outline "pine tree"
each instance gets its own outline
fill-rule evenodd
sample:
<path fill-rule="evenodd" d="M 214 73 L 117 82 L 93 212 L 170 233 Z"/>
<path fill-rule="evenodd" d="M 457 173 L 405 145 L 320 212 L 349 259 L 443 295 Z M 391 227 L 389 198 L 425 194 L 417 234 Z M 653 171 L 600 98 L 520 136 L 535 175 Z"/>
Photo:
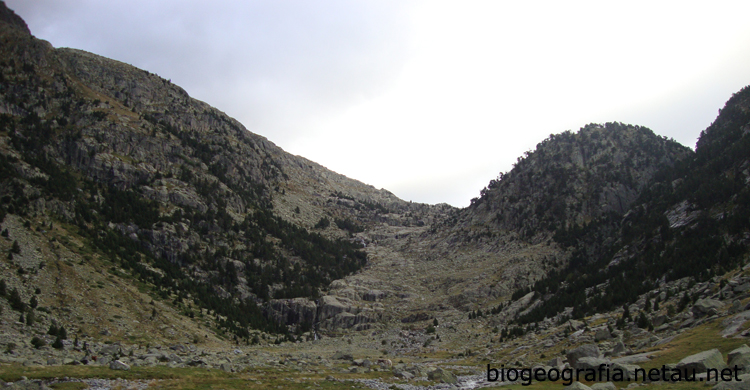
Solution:
<path fill-rule="evenodd" d="M 638 327 L 643 329 L 647 329 L 651 324 L 648 318 L 645 313 L 646 312 L 640 312 L 640 314 L 637 321 L 637 325 Z"/>
<path fill-rule="evenodd" d="M 55 323 L 53 322 L 50 326 L 48 332 L 46 333 L 53 336 L 57 336 L 59 331 L 59 330 Z"/>
<path fill-rule="evenodd" d="M 25 311 L 26 307 L 26 305 L 22 300 L 18 291 L 15 287 L 11 292 L 9 297 L 8 300 L 11 307 L 14 310 L 21 312 Z"/>
<path fill-rule="evenodd" d="M 58 349 L 63 349 L 64 347 L 64 345 L 62 341 L 62 338 L 58 336 L 52 345 L 53 348 Z"/>

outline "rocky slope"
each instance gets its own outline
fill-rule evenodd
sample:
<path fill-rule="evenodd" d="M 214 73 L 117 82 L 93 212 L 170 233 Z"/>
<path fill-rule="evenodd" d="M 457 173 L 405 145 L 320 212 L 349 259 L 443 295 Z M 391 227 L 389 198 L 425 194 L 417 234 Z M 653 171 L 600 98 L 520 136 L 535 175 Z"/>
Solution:
<path fill-rule="evenodd" d="M 301 352 L 334 357 L 336 350 L 349 349 L 366 358 L 415 358 L 428 354 L 452 358 L 539 363 L 547 356 L 569 357 L 562 350 L 593 342 L 606 351 L 651 348 L 683 331 L 725 319 L 735 325 L 733 336 L 744 337 L 740 315 L 748 300 L 747 250 L 750 240 L 748 212 L 750 91 L 747 87 L 731 98 L 713 125 L 702 134 L 695 153 L 642 127 L 610 123 L 550 136 L 482 191 L 467 209 L 411 203 L 286 152 L 158 75 L 75 49 L 56 49 L 32 36 L 23 21 L 2 5 L 0 9 L 0 178 L 0 297 L 0 342 L 11 362 L 74 362 L 96 354 L 138 365 L 201 365 L 229 369 L 278 362 L 278 352 L 309 361 Z M 70 336 L 59 350 L 31 345 L 32 337 L 54 344 L 62 326 Z M 214 354 L 206 351 L 228 349 L 231 345 L 275 351 L 257 361 L 257 350 Z M 393 373 L 421 377 L 427 372 L 401 365 Z M 122 349 L 112 353 L 107 343 L 121 343 Z"/>
<path fill-rule="evenodd" d="M 433 207 L 404 202 L 390 193 L 342 176 L 301 157 L 290 155 L 211 106 L 191 98 L 187 92 L 158 76 L 123 63 L 73 49 L 56 49 L 32 36 L 21 19 L 2 5 L 0 61 L 0 153 L 3 226 L 9 251 L 7 258 L 7 284 L 18 288 L 24 302 L 28 302 L 47 275 L 38 275 L 39 264 L 69 262 L 94 269 L 105 266 L 116 276 L 145 284 L 151 295 L 189 318 L 209 312 L 214 316 L 211 326 L 249 342 L 251 328 L 284 333 L 284 324 L 309 328 L 313 323 L 300 324 L 297 317 L 282 321 L 274 299 L 322 297 L 330 282 L 364 267 L 367 258 L 353 234 L 377 223 L 424 224 Z M 329 298 L 318 308 L 314 302 L 315 322 L 349 315 L 353 308 L 343 309 L 337 298 Z M 32 251 L 53 252 L 60 246 L 52 232 L 67 242 L 81 242 L 77 248 L 63 243 L 71 252 L 71 258 L 41 256 L 42 260 L 26 263 L 24 255 Z M 54 292 L 43 289 L 39 299 L 47 304 L 55 294 L 72 295 L 62 287 L 75 281 L 63 278 Z M 335 327 L 373 320 L 360 314 L 357 320 L 332 320 Z M 82 328 L 72 317 L 67 319 L 67 327 Z M 83 271 L 73 267 L 69 276 L 76 277 Z M 18 254 L 9 252 L 18 244 Z"/>
<path fill-rule="evenodd" d="M 596 221 L 622 217 L 658 171 L 692 155 L 689 149 L 657 135 L 645 128 L 614 123 L 603 125 L 588 125 L 576 133 L 568 132 L 552 136 L 538 145 L 536 150 L 519 159 L 514 169 L 494 180 L 468 208 L 457 210 L 445 209 L 443 214 L 428 226 L 398 227 L 391 228 L 377 227 L 367 232 L 372 264 L 366 271 L 348 278 L 362 280 L 376 268 L 380 257 L 391 258 L 382 262 L 399 267 L 396 280 L 403 281 L 401 286 L 391 290 L 414 291 L 419 285 L 420 293 L 429 303 L 415 305 L 411 310 L 416 311 L 428 307 L 467 311 L 498 304 L 509 299 L 514 291 L 528 287 L 549 273 L 566 267 L 572 255 L 556 237 L 570 230 L 576 230 Z M 614 236 L 607 236 L 608 231 L 599 231 L 600 241 L 589 245 L 591 250 Z M 370 283 L 370 288 L 378 288 L 375 283 Z"/>

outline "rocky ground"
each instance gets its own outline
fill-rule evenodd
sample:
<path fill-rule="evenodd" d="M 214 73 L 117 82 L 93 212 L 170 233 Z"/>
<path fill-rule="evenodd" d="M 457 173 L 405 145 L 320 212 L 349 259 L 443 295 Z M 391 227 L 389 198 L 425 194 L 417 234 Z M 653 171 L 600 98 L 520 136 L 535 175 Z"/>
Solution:
<path fill-rule="evenodd" d="M 521 337 L 501 341 L 495 329 L 504 324 L 500 315 L 487 315 L 471 320 L 464 320 L 457 314 L 440 317 L 434 331 L 428 330 L 436 318 L 399 317 L 407 312 L 388 311 L 390 319 L 369 323 L 369 329 L 311 333 L 313 340 L 294 343 L 226 346 L 222 348 L 186 342 L 160 345 L 145 345 L 106 341 L 87 335 L 79 335 L 78 340 L 64 340 L 62 348 L 52 348 L 55 337 L 50 335 L 42 337 L 46 345 L 37 348 L 15 335 L 3 334 L 4 353 L 0 354 L 0 362 L 27 367 L 70 365 L 106 366 L 113 370 L 160 366 L 179 368 L 195 367 L 239 373 L 265 369 L 286 369 L 290 376 L 324 375 L 338 381 L 342 375 L 380 373 L 391 379 L 358 378 L 359 383 L 376 389 L 396 385 L 400 388 L 468 388 L 500 384 L 486 382 L 486 363 L 496 367 L 579 369 L 594 368 L 604 364 L 633 373 L 636 368 L 648 369 L 665 365 L 669 368 L 697 367 L 699 374 L 710 368 L 744 367 L 750 360 L 750 348 L 744 345 L 750 332 L 746 323 L 750 316 L 750 278 L 745 271 L 738 271 L 724 278 L 716 278 L 712 282 L 693 284 L 688 279 L 666 284 L 648 300 L 661 302 L 646 314 L 650 324 L 640 328 L 636 319 L 617 326 L 623 311 L 599 314 L 580 320 L 550 319 Z M 647 300 L 647 296 L 628 308 L 632 316 L 646 310 Z M 4 326 L 22 333 L 25 325 L 20 323 Z M 684 310 L 677 311 L 684 294 L 690 297 Z M 106 388 L 112 384 L 91 382 L 91 388 Z M 515 305 L 531 305 L 530 299 L 524 297 Z M 126 386 L 146 386 L 147 382 L 137 382 Z M 342 284 L 338 289 L 357 289 Z M 381 286 L 383 291 L 390 291 L 391 286 Z"/>

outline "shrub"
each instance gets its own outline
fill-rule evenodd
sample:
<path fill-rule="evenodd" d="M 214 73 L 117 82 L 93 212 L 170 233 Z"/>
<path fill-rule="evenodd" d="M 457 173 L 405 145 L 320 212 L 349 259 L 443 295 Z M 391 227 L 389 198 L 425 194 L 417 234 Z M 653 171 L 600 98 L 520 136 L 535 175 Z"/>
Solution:
<path fill-rule="evenodd" d="M 328 218 L 324 217 L 322 217 L 317 223 L 314 227 L 316 229 L 323 229 L 327 228 L 330 224 L 330 220 Z"/>
<path fill-rule="evenodd" d="M 38 337 L 37 338 L 36 336 L 32 338 L 31 343 L 36 349 L 46 346 L 46 342 Z"/>
<path fill-rule="evenodd" d="M 50 326 L 48 332 L 46 333 L 53 336 L 57 336 L 59 331 L 58 327 L 54 324 L 56 323 L 52 323 Z"/>
<path fill-rule="evenodd" d="M 8 300 L 10 304 L 12 309 L 17 311 L 22 312 L 26 309 L 26 305 L 22 300 L 19 293 L 15 287 L 11 292 L 9 297 Z"/>

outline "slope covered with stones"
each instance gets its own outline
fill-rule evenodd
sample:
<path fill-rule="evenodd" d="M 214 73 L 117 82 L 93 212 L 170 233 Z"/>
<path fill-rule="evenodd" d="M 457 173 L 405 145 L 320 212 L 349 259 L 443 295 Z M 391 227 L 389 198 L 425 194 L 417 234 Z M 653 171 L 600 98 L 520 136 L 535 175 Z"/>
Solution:
<path fill-rule="evenodd" d="M 271 299 L 322 296 L 330 282 L 356 271 L 367 263 L 360 243 L 350 237 L 356 231 L 383 220 L 390 213 L 429 207 L 407 203 L 389 193 L 339 175 L 303 158 L 290 155 L 267 140 L 246 130 L 240 123 L 207 104 L 191 98 L 186 91 L 159 76 L 114 60 L 73 49 L 57 49 L 31 35 L 23 21 L 2 4 L 0 22 L 0 151 L 0 216 L 6 219 L 22 218 L 21 230 L 34 226 L 66 226 L 67 233 L 85 243 L 87 259 L 98 260 L 148 286 L 159 299 L 169 301 L 187 316 L 206 310 L 214 313 L 217 328 L 249 340 L 249 329 L 285 332 L 285 325 L 263 310 Z M 8 266 L 21 272 L 26 266 L 8 256 Z M 25 299 L 31 299 L 33 288 L 30 284 L 23 293 Z"/>

